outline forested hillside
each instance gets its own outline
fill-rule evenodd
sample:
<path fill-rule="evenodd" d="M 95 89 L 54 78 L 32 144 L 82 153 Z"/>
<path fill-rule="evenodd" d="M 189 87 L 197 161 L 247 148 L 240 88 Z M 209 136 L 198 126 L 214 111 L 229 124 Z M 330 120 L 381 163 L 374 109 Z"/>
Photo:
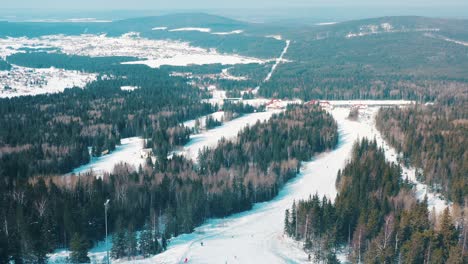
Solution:
<path fill-rule="evenodd" d="M 173 130 L 169 134 L 169 128 L 178 127 L 181 122 L 214 111 L 210 105 L 198 103 L 204 94 L 177 79 L 168 77 L 167 73 L 156 71 L 144 66 L 121 66 L 107 73 L 116 77 L 110 81 L 102 79 L 90 84 L 84 89 L 69 89 L 60 94 L 13 98 L 0 100 L 0 146 L 2 154 L 0 158 L 1 169 L 0 174 L 6 179 L 10 178 L 23 179 L 40 174 L 57 174 L 70 172 L 73 167 L 89 162 L 88 146 L 92 146 L 94 155 L 99 156 L 104 150 L 112 151 L 123 137 L 140 136 L 151 138 L 153 134 L 164 135 L 152 142 L 156 154 L 166 156 L 171 147 L 169 141 L 180 145 L 188 140 L 189 131 L 182 129 Z M 132 92 L 122 91 L 119 87 L 131 84 L 142 88 Z"/>
<path fill-rule="evenodd" d="M 354 263 L 467 263 L 467 251 L 463 252 L 463 243 L 466 243 L 466 222 L 454 222 L 454 211 L 445 210 L 439 219 L 428 211 L 426 200 L 419 202 L 414 198 L 410 187 L 401 178 L 401 170 L 397 165 L 386 163 L 383 149 L 378 148 L 376 142 L 364 139 L 354 145 L 351 161 L 338 173 L 337 182 L 338 194 L 335 199 L 334 204 L 326 198 L 320 199 L 317 195 L 293 204 L 291 210 L 287 210 L 285 216 L 285 232 L 293 238 L 304 242 L 304 249 L 309 252 L 315 262 L 338 263 L 336 257 L 337 249 L 346 242 L 349 246 L 348 258 Z"/>
<path fill-rule="evenodd" d="M 441 36 L 462 40 L 466 39 L 468 31 L 460 25 L 467 25 L 466 20 L 448 20 L 414 17 L 386 17 L 380 18 L 344 22 L 328 26 L 299 28 L 284 33 L 292 42 L 285 58 L 290 62 L 280 64 L 272 80 L 264 85 L 264 89 L 259 90 L 261 95 L 269 97 L 313 99 L 367 99 L 365 98 L 432 100 L 440 93 L 448 89 L 454 92 L 466 89 L 468 82 L 467 78 L 468 46 L 444 40 Z"/>
<path fill-rule="evenodd" d="M 247 203 L 264 201 L 274 198 L 284 183 L 296 175 L 299 171 L 301 161 L 309 160 L 314 154 L 333 148 L 338 142 L 337 124 L 329 114 L 321 111 L 318 107 L 304 106 L 294 106 L 264 123 L 259 123 L 240 132 L 236 141 L 221 141 L 214 150 L 204 149 L 199 156 L 199 166 L 201 175 L 206 175 L 207 179 L 205 186 L 214 197 L 220 195 L 219 190 L 224 190 L 231 193 L 227 190 L 233 189 L 234 193 L 240 188 L 242 193 L 250 194 L 245 198 Z M 237 207 L 230 204 L 224 204 L 225 209 Z"/>
<path fill-rule="evenodd" d="M 402 153 L 404 162 L 417 168 L 421 168 L 421 172 L 418 176 L 420 180 L 426 183 L 434 189 L 441 192 L 451 201 L 461 204 L 466 204 L 468 195 L 468 149 L 468 110 L 465 101 L 461 98 L 455 98 L 456 102 L 451 104 L 439 103 L 432 105 L 418 105 L 406 108 L 384 108 L 379 111 L 377 118 L 377 127 L 392 146 Z"/>
<path fill-rule="evenodd" d="M 3 263 L 9 258 L 16 262 L 28 261 L 42 264 L 46 259 L 46 254 L 59 247 L 71 247 L 73 260 L 80 259 L 88 261 L 85 256 L 88 249 L 104 237 L 104 224 L 103 203 L 110 198 L 109 222 L 110 232 L 114 234 L 112 256 L 118 258 L 154 254 L 164 250 L 170 237 L 191 231 L 209 217 L 224 216 L 251 208 L 254 202 L 269 200 L 274 197 L 285 181 L 296 175 L 301 160 L 310 158 L 313 154 L 334 147 L 337 142 L 337 127 L 332 117 L 316 107 L 293 107 L 264 123 L 259 123 L 239 133 L 239 140 L 234 142 L 221 141 L 215 149 L 203 151 L 198 165 L 179 156 L 166 159 L 158 158 L 154 165 L 149 158 L 145 167 L 135 169 L 123 164 L 117 165 L 112 173 L 96 179 L 94 175 L 45 177 L 25 182 L 6 177 L 1 187 L 0 215 L 4 216 L 6 229 L 1 229 L 0 240 L 6 250 L 1 252 L 0 259 Z M 143 235 L 137 239 L 136 233 L 139 229 Z"/>

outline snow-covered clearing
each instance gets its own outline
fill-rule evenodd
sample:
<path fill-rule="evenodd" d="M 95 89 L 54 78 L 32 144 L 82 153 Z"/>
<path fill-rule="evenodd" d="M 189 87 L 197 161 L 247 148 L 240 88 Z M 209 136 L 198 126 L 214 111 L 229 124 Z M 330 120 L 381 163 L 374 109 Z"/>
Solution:
<path fill-rule="evenodd" d="M 266 35 L 268 36 L 264 36 L 268 38 L 273 38 L 277 40 L 282 40 L 282 36 L 280 35 Z"/>
<path fill-rule="evenodd" d="M 8 56 L 17 53 L 24 53 L 26 49 L 46 49 L 47 52 L 60 52 L 71 55 L 77 55 L 95 57 L 120 56 L 146 59 L 142 61 L 128 62 L 130 64 L 144 64 L 155 68 L 165 65 L 184 66 L 192 64 L 198 65 L 219 63 L 227 65 L 237 64 L 264 63 L 265 60 L 254 58 L 241 56 L 234 54 L 223 54 L 219 53 L 214 49 L 206 49 L 192 46 L 187 42 L 168 40 L 158 40 L 142 38 L 138 32 L 130 32 L 118 37 L 109 37 L 104 34 L 100 35 L 85 34 L 77 36 L 55 35 L 49 35 L 36 38 L 28 38 L 24 37 L 16 38 L 0 38 L 0 57 L 4 59 Z"/>
<path fill-rule="evenodd" d="M 141 88 L 138 86 L 121 86 L 120 89 L 124 91 L 133 91 Z"/>
<path fill-rule="evenodd" d="M 272 67 L 270 71 L 267 75 L 263 81 L 263 83 L 264 83 L 270 80 L 273 74 L 280 63 L 285 62 L 287 61 L 283 59 L 285 54 L 286 54 L 290 45 L 291 40 L 286 40 L 285 43 L 286 43 L 284 48 L 279 57 L 275 60 L 275 64 Z M 257 94 L 259 89 L 260 89 L 260 86 L 257 86 L 252 92 L 253 94 Z M 280 35 L 280 39 L 282 39 Z"/>
<path fill-rule="evenodd" d="M 275 63 L 272 67 L 271 71 L 268 74 L 264 80 L 264 82 L 266 82 L 270 80 L 274 72 L 279 64 L 284 61 L 283 58 L 287 51 L 290 45 L 290 40 L 286 40 L 286 44 L 279 58 L 277 58 Z"/>
<path fill-rule="evenodd" d="M 340 133 L 340 143 L 336 149 L 320 155 L 311 161 L 304 162 L 300 174 L 293 180 L 287 183 L 276 198 L 269 202 L 255 204 L 252 210 L 221 219 L 212 219 L 202 226 L 196 229 L 194 233 L 182 235 L 172 239 L 168 251 L 146 260 L 132 261 L 132 263 L 181 263 L 186 258 L 192 263 L 307 263 L 307 256 L 301 249 L 301 244 L 283 236 L 283 226 L 284 210 L 292 205 L 293 200 L 304 199 L 315 193 L 332 197 L 336 196 L 335 182 L 337 171 L 344 166 L 354 143 L 357 138 L 370 134 L 366 124 L 346 120 L 350 108 L 335 108 L 332 112 L 334 118 L 338 121 Z M 204 241 L 201 247 L 200 241 Z"/>
<path fill-rule="evenodd" d="M 202 133 L 191 136 L 190 142 L 184 146 L 182 150 L 174 152 L 183 155 L 195 161 L 197 160 L 198 155 L 199 151 L 206 147 L 215 147 L 220 139 L 224 138 L 229 139 L 235 138 L 240 131 L 247 126 L 255 124 L 258 121 L 264 121 L 269 119 L 274 113 L 278 113 L 280 111 L 269 111 L 265 112 L 260 112 L 248 114 L 244 115 L 240 117 L 224 123 L 220 126 L 213 129 L 202 132 Z"/>
<path fill-rule="evenodd" d="M 208 117 L 212 117 L 214 120 L 219 121 L 223 121 L 224 115 L 224 111 L 218 111 L 218 112 L 197 118 L 197 119 L 190 120 L 183 123 L 184 126 L 190 128 L 195 128 L 196 124 L 196 120 L 200 121 L 199 122 L 200 129 L 204 129 L 206 125 L 206 118 Z"/>
<path fill-rule="evenodd" d="M 320 26 L 333 25 L 339 23 L 337 22 L 320 22 L 322 23 L 317 23 L 314 25 Z"/>
<path fill-rule="evenodd" d="M 223 69 L 219 77 L 219 78 L 229 80 L 235 80 L 240 81 L 247 80 L 248 78 L 244 76 L 235 76 L 230 74 L 229 71 L 230 68 L 227 68 Z"/>
<path fill-rule="evenodd" d="M 171 32 L 190 31 L 195 31 L 207 33 L 211 32 L 211 29 L 209 28 L 193 27 L 183 27 L 185 28 L 180 28 L 168 30 Z"/>
<path fill-rule="evenodd" d="M 368 25 L 364 25 L 360 27 L 358 32 L 350 32 L 344 37 L 348 38 L 361 37 L 375 34 L 392 33 L 415 32 L 436 32 L 440 30 L 439 28 L 416 28 L 412 29 L 404 28 L 405 27 L 398 29 L 394 28 L 394 26 L 389 23 L 381 23 L 380 25 L 376 25 L 372 24 Z"/>
<path fill-rule="evenodd" d="M 126 62 L 122 64 L 143 64 L 153 68 L 158 68 L 163 65 L 181 66 L 196 65 L 216 64 L 219 63 L 223 65 L 248 64 L 252 63 L 256 63 L 260 64 L 266 62 L 259 59 L 249 57 L 245 57 L 237 55 L 230 55 L 220 54 L 215 51 L 210 51 L 204 50 L 198 53 L 175 54 L 171 57 L 152 59 L 141 61 Z"/>
<path fill-rule="evenodd" d="M 350 121 L 346 118 L 349 112 L 349 107 L 337 107 L 331 111 L 334 117 L 338 121 L 341 139 L 337 149 L 321 155 L 309 162 L 304 162 L 300 175 L 285 186 L 278 196 L 273 201 L 256 204 L 252 210 L 222 219 L 213 219 L 197 229 L 194 233 L 180 236 L 172 240 L 169 250 L 148 260 L 137 261 L 133 263 L 149 263 L 155 261 L 159 263 L 178 263 L 186 258 L 192 263 L 307 263 L 307 257 L 301 248 L 301 244 L 283 236 L 283 218 L 284 210 L 290 207 L 294 200 L 307 198 L 311 194 L 316 193 L 334 198 L 336 194 L 335 183 L 337 171 L 344 166 L 355 141 L 361 137 L 375 138 L 387 149 L 386 156 L 391 161 L 393 156 L 386 143 L 378 139 L 379 134 L 374 125 L 373 119 L 379 107 L 371 107 L 365 110 L 359 122 Z M 379 102 L 381 106 L 389 102 Z M 200 241 L 204 241 L 201 247 Z"/>
<path fill-rule="evenodd" d="M 229 35 L 240 34 L 244 32 L 243 30 L 232 30 L 234 31 L 226 32 L 213 32 L 210 34 L 219 35 Z"/>
<path fill-rule="evenodd" d="M 453 39 L 440 35 L 435 35 L 430 33 L 426 33 L 425 36 L 428 37 L 444 40 L 445 41 L 454 43 L 459 45 L 468 46 L 468 42 L 464 41 L 457 40 Z"/>
<path fill-rule="evenodd" d="M 178 32 L 191 31 L 195 31 L 205 33 L 209 33 L 215 35 L 229 35 L 240 34 L 244 32 L 245 31 L 240 29 L 224 32 L 212 32 L 212 29 L 210 28 L 196 27 L 185 27 L 183 28 L 178 28 L 169 30 L 169 32 Z M 155 27 L 157 28 L 153 28 L 153 30 L 165 30 L 168 28 L 166 27 Z"/>
<path fill-rule="evenodd" d="M 27 95 L 35 95 L 49 93 L 55 93 L 62 92 L 66 88 L 78 87 L 82 88 L 86 86 L 86 84 L 96 80 L 97 74 L 68 70 L 58 69 L 53 67 L 49 68 L 43 68 L 39 69 L 35 68 L 29 68 L 13 65 L 9 71 L 0 71 L 0 98 L 13 97 Z"/>
<path fill-rule="evenodd" d="M 337 148 L 333 150 L 322 154 L 307 162 L 303 162 L 300 174 L 294 179 L 287 183 L 276 198 L 269 202 L 255 204 L 252 210 L 236 214 L 229 217 L 209 220 L 190 234 L 184 234 L 171 239 L 168 250 L 160 254 L 147 259 L 130 261 L 124 260 L 112 261 L 116 263 L 182 263 L 186 257 L 190 263 L 308 263 L 307 256 L 303 251 L 301 242 L 297 242 L 283 235 L 283 226 L 284 210 L 291 207 L 294 200 L 305 199 L 314 193 L 334 199 L 336 195 L 335 183 L 338 170 L 343 168 L 349 158 L 354 142 L 359 139 L 365 137 L 376 140 L 385 149 L 387 160 L 396 161 L 396 155 L 381 137 L 375 126 L 374 118 L 379 108 L 386 105 L 406 105 L 412 102 L 399 101 L 358 101 L 361 103 L 369 102 L 368 108 L 361 110 L 359 121 L 352 121 L 347 119 L 351 105 L 355 105 L 357 101 L 333 101 L 337 107 L 329 110 L 339 125 L 340 140 Z M 250 123 L 260 118 L 269 118 L 268 116 L 260 117 L 259 114 L 268 115 L 273 113 L 266 112 L 244 116 L 245 121 L 239 122 L 242 118 L 228 122 L 219 128 L 204 132 L 185 146 L 186 156 L 197 154 L 196 150 L 206 146 L 214 146 L 221 137 L 226 136 L 234 137 L 243 126 L 241 123 Z M 443 201 L 437 195 L 429 194 L 429 207 L 435 204 L 438 209 L 442 208 Z M 99 259 L 105 257 L 105 252 L 93 250 L 93 257 Z M 423 195 L 418 185 L 416 194 L 419 199 Z M 409 180 L 415 180 L 409 175 Z"/>
<path fill-rule="evenodd" d="M 375 128 L 375 115 L 378 113 L 372 108 L 369 110 L 365 110 L 363 114 L 366 115 L 363 122 L 369 127 L 371 127 L 372 137 L 368 138 L 375 138 L 379 146 L 384 148 L 385 152 L 386 159 L 391 162 L 398 163 L 402 168 L 402 176 L 405 180 L 406 178 L 416 187 L 414 187 L 416 198 L 419 200 L 423 200 L 425 196 L 427 196 L 428 202 L 428 210 L 433 210 L 434 209 L 437 214 L 441 213 L 446 207 L 451 205 L 451 203 L 448 203 L 441 195 L 430 190 L 428 186 L 417 180 L 416 176 L 417 168 L 409 167 L 405 166 L 397 160 L 399 153 L 384 140 L 381 133 Z"/>
<path fill-rule="evenodd" d="M 152 29 L 153 31 L 162 30 L 167 30 L 167 27 L 153 27 Z"/>
<path fill-rule="evenodd" d="M 116 146 L 116 149 L 109 154 L 99 157 L 92 157 L 90 162 L 77 168 L 72 171 L 72 174 L 78 174 L 87 172 L 92 171 L 97 175 L 101 175 L 105 172 L 112 172 L 116 164 L 122 163 L 126 163 L 132 165 L 137 169 L 141 165 L 145 164 L 146 158 L 142 154 L 144 139 L 137 137 L 132 137 L 130 138 L 125 138 L 121 139 L 121 145 Z"/>

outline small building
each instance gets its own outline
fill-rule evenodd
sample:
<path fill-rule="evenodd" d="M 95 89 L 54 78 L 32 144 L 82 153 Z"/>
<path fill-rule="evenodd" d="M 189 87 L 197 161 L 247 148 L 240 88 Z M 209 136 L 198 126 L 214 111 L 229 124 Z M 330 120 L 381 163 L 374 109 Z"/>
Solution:
<path fill-rule="evenodd" d="M 286 106 L 288 104 L 279 99 L 272 99 L 270 102 L 266 103 L 266 109 L 284 109 Z"/>

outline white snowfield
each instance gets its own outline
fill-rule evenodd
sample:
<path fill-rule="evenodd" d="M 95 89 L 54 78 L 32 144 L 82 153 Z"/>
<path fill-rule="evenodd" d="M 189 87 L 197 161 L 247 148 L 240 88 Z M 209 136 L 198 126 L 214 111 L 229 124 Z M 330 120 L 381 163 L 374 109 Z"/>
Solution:
<path fill-rule="evenodd" d="M 183 123 L 184 126 L 190 128 L 195 128 L 196 120 L 198 120 L 200 124 L 200 128 L 203 129 L 204 129 L 206 125 L 205 122 L 207 117 L 212 117 L 214 120 L 219 121 L 223 121 L 224 115 L 224 111 L 218 111 L 218 112 L 197 118 L 197 119 L 190 120 Z"/>
<path fill-rule="evenodd" d="M 285 42 L 285 46 L 279 57 L 275 60 L 275 62 L 272 67 L 270 71 L 267 75 L 263 81 L 263 83 L 264 83 L 270 80 L 273 75 L 273 74 L 280 63 L 286 62 L 288 61 L 284 59 L 284 57 L 287 52 L 291 42 L 290 40 L 286 40 Z M 252 92 L 253 94 L 257 94 L 259 89 L 260 89 L 260 86 L 257 86 Z M 280 35 L 277 39 L 281 40 L 282 38 Z"/>
<path fill-rule="evenodd" d="M 219 140 L 223 138 L 230 139 L 235 138 L 240 131 L 247 126 L 253 125 L 258 121 L 262 122 L 268 120 L 274 113 L 278 113 L 281 111 L 268 111 L 266 112 L 260 112 L 248 114 L 244 115 L 240 117 L 224 123 L 220 126 L 213 129 L 202 132 L 202 133 L 191 136 L 190 142 L 184 146 L 182 150 L 176 152 L 174 153 L 181 154 L 194 161 L 196 161 L 199 153 L 205 146 L 211 148 L 216 146 Z"/>
<path fill-rule="evenodd" d="M 379 25 L 370 24 L 368 25 L 364 25 L 360 27 L 358 32 L 350 32 L 344 37 L 348 38 L 361 37 L 376 34 L 391 33 L 414 32 L 436 32 L 440 30 L 439 28 L 422 28 L 406 29 L 408 28 L 395 29 L 394 26 L 389 23 L 382 23 Z"/>
<path fill-rule="evenodd" d="M 195 65 L 218 64 L 227 65 L 244 64 L 248 64 L 255 63 L 260 64 L 265 62 L 264 60 L 236 55 L 230 55 L 220 54 L 215 51 L 207 51 L 205 50 L 198 53 L 179 54 L 175 54 L 171 57 L 152 59 L 141 61 L 125 62 L 122 64 L 143 64 L 148 66 L 152 68 L 158 68 L 163 65 L 182 66 Z"/>
<path fill-rule="evenodd" d="M 322 23 L 317 23 L 314 25 L 320 26 L 333 25 L 339 23 L 337 22 L 320 22 Z"/>
<path fill-rule="evenodd" d="M 187 257 L 189 263 L 308 263 L 307 256 L 302 249 L 302 243 L 295 242 L 283 235 L 283 226 L 284 210 L 291 207 L 294 200 L 303 199 L 314 193 L 334 199 L 336 195 L 335 183 L 338 170 L 343 168 L 349 158 L 352 147 L 355 141 L 364 137 L 372 139 L 376 137 L 378 142 L 385 147 L 387 160 L 392 160 L 393 154 L 387 144 L 379 139 L 379 132 L 375 129 L 373 119 L 379 107 L 373 106 L 365 109 L 358 122 L 348 120 L 349 107 L 335 107 L 331 112 L 339 124 L 340 142 L 336 149 L 318 156 L 311 161 L 304 162 L 300 174 L 293 180 L 287 183 L 276 198 L 269 202 L 255 204 L 252 210 L 221 219 L 211 219 L 192 233 L 179 236 L 171 240 L 169 248 L 166 252 L 148 259 L 127 261 L 122 260 L 117 263 L 183 263 Z M 386 102 L 380 102 L 380 105 L 390 104 Z M 433 196 L 434 200 L 437 204 L 437 197 Z M 419 191 L 416 196 L 420 196 Z"/>
<path fill-rule="evenodd" d="M 33 95 L 63 92 L 65 88 L 79 87 L 82 88 L 86 86 L 86 84 L 96 80 L 97 78 L 97 74 L 69 70 L 59 69 L 53 67 L 49 68 L 30 68 L 13 65 L 11 70 L 7 71 L 0 71 L 0 98 L 8 98 L 27 95 Z"/>
<path fill-rule="evenodd" d="M 191 31 L 195 31 L 205 33 L 209 33 L 215 35 L 229 35 L 240 34 L 244 32 L 244 30 L 239 29 L 226 32 L 212 32 L 212 29 L 210 28 L 196 27 L 186 27 L 182 28 L 179 28 L 167 30 L 170 32 L 178 32 Z M 151 29 L 154 30 L 166 30 L 169 28 L 165 27 L 155 27 Z"/>
<path fill-rule="evenodd" d="M 232 30 L 234 31 L 224 32 L 213 32 L 210 34 L 219 35 L 229 35 L 240 34 L 244 32 L 244 30 Z"/>
<path fill-rule="evenodd" d="M 124 91 L 133 91 L 141 88 L 138 86 L 121 86 L 120 89 Z"/>
<path fill-rule="evenodd" d="M 281 35 L 266 35 L 268 36 L 264 36 L 268 38 L 273 38 L 277 40 L 282 40 L 283 39 Z"/>
<path fill-rule="evenodd" d="M 180 28 L 168 30 L 171 32 L 190 31 L 195 31 L 207 33 L 211 32 L 211 29 L 209 28 L 193 27 L 183 27 L 185 28 Z"/>
<path fill-rule="evenodd" d="M 390 161 L 396 161 L 396 154 L 382 139 L 375 126 L 374 118 L 379 108 L 385 106 L 407 105 L 413 102 L 403 101 L 333 101 L 336 106 L 329 110 L 338 123 L 340 138 L 337 148 L 322 154 L 307 162 L 303 162 L 300 174 L 285 185 L 276 198 L 271 201 L 255 204 L 251 210 L 220 219 L 211 219 L 190 234 L 185 234 L 171 239 L 168 250 L 151 258 L 134 260 L 114 260 L 113 263 L 183 263 L 186 257 L 189 263 L 308 263 L 307 256 L 302 249 L 302 243 L 291 240 L 283 235 L 284 210 L 290 208 L 294 200 L 305 199 L 315 193 L 333 199 L 337 193 L 335 186 L 337 172 L 344 167 L 350 156 L 353 144 L 359 139 L 365 137 L 371 139 L 376 138 L 378 144 L 385 149 L 386 158 Z M 199 135 L 191 142 L 185 146 L 186 155 L 193 157 L 199 152 L 195 151 L 205 146 L 215 146 L 218 139 L 223 136 L 234 137 L 244 124 L 263 118 L 267 119 L 272 113 L 267 112 L 244 116 L 244 121 L 234 120 L 219 128 L 207 131 Z M 415 195 L 422 200 L 424 195 L 422 190 L 428 193 L 430 210 L 434 205 L 439 212 L 445 205 L 444 201 L 438 195 L 428 192 L 424 185 L 416 181 L 410 169 L 404 169 L 404 174 L 408 173 L 408 179 L 417 183 Z M 351 107 L 358 103 L 369 103 L 368 107 L 361 110 L 359 121 L 351 121 L 347 119 Z M 101 259 L 106 255 L 103 246 L 92 250 L 92 256 L 96 259 Z M 51 255 L 50 262 L 62 259 L 68 255 L 67 251 L 62 251 Z M 345 260 L 345 255 L 339 254 L 340 260 Z"/>
<path fill-rule="evenodd" d="M 24 49 L 47 49 L 46 52 L 55 52 L 59 51 L 66 54 L 95 57 L 119 56 L 134 57 L 146 60 L 131 62 L 127 62 L 130 64 L 144 64 L 155 68 L 165 65 L 184 66 L 192 64 L 200 65 L 207 64 L 219 63 L 227 65 L 237 64 L 264 63 L 265 60 L 233 54 L 223 54 L 219 53 L 214 49 L 207 49 L 191 46 L 188 42 L 184 42 L 169 40 L 158 40 L 142 38 L 138 32 L 130 32 L 118 37 L 109 37 L 104 34 L 102 35 L 85 34 L 77 36 L 55 35 L 49 35 L 36 38 L 28 38 L 24 37 L 14 38 L 9 37 L 5 38 L 0 38 L 0 57 L 4 59 L 8 56 L 17 53 L 24 53 Z"/>
<path fill-rule="evenodd" d="M 167 30 L 167 27 L 153 27 L 152 30 L 156 31 L 157 30 Z"/>
<path fill-rule="evenodd" d="M 107 155 L 99 157 L 93 157 L 89 163 L 81 166 L 73 170 L 72 174 L 77 174 L 93 171 L 97 176 L 101 176 L 103 173 L 107 172 L 109 173 L 113 171 L 115 165 L 121 163 L 126 163 L 131 165 L 138 169 L 139 166 L 145 164 L 146 158 L 142 155 L 141 151 L 144 147 L 144 139 L 137 137 L 132 137 L 130 138 L 125 138 L 121 139 L 121 145 L 116 146 L 116 150 Z"/>
<path fill-rule="evenodd" d="M 290 40 L 286 40 L 286 44 L 281 54 L 280 53 L 280 57 L 277 58 L 275 64 L 273 65 L 271 70 L 268 74 L 264 80 L 264 82 L 266 82 L 270 80 L 273 74 L 277 67 L 280 63 L 284 62 L 284 56 L 288 50 L 288 49 L 290 45 Z"/>
<path fill-rule="evenodd" d="M 440 35 L 436 35 L 429 33 L 425 33 L 424 36 L 433 38 L 440 39 L 445 41 L 454 43 L 459 45 L 468 46 L 468 42 L 464 41 L 457 40 L 453 39 Z"/>

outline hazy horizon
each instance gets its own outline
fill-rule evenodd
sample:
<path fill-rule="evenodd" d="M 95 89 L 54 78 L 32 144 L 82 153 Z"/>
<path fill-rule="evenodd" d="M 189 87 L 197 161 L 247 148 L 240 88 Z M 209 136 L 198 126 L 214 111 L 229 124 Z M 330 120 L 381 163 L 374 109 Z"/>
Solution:
<path fill-rule="evenodd" d="M 467 9 L 451 6 L 426 6 L 422 7 L 414 6 L 391 6 L 384 8 L 374 5 L 360 6 L 356 5 L 352 6 L 318 6 L 296 7 L 292 5 L 284 8 L 269 6 L 263 8 L 257 7 L 219 7 L 215 6 L 208 8 L 200 6 L 196 8 L 185 7 L 175 8 L 160 7 L 159 9 L 153 8 L 144 9 L 136 3 L 133 8 L 123 8 L 112 4 L 112 9 L 105 9 L 92 5 L 94 9 L 82 5 L 81 8 L 65 8 L 62 6 L 44 4 L 41 8 L 29 7 L 4 7 L 0 9 L 0 20 L 13 21 L 11 22 L 27 21 L 39 19 L 62 19 L 92 17 L 98 19 L 116 20 L 130 18 L 145 16 L 153 16 L 177 13 L 206 13 L 223 16 L 246 21 L 265 22 L 279 22 L 283 21 L 294 22 L 337 21 L 342 21 L 366 18 L 386 16 L 404 16 L 409 15 L 435 17 L 450 18 L 460 18 L 464 19 L 468 18 L 468 13 L 463 11 Z M 46 0 L 42 2 L 52 2 Z M 363 4 L 363 0 L 358 2 Z M 89 0 L 83 0 L 85 3 Z"/>

